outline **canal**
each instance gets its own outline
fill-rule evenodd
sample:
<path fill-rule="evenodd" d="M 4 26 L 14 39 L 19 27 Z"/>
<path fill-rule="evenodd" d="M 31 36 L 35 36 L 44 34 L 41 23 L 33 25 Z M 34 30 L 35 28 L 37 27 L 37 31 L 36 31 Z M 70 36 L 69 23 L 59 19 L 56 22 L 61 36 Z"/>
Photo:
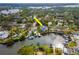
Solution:
<path fill-rule="evenodd" d="M 40 43 L 40 45 L 44 45 L 47 44 L 45 45 L 55 44 L 59 44 L 59 43 L 63 44 L 63 43 L 65 39 L 66 38 L 64 38 L 61 36 L 57 34 L 52 33 L 50 34 L 48 36 L 48 34 L 39 38 L 38 37 L 33 39 L 34 40 L 30 40 L 26 39 L 23 41 L 16 42 L 13 46 L 9 47 L 8 47 L 4 45 L 0 44 L 0 55 L 17 55 L 17 53 L 18 49 L 19 49 L 25 45 L 33 45 L 31 44 L 37 45 L 35 44 Z"/>

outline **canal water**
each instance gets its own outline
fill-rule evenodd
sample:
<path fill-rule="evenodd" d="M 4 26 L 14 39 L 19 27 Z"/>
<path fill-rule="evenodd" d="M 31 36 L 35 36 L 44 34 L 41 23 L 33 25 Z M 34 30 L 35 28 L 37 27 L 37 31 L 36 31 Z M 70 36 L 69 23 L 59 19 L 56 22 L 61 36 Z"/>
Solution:
<path fill-rule="evenodd" d="M 14 45 L 10 47 L 6 47 L 5 45 L 0 44 L 0 55 L 17 55 L 17 53 L 18 49 L 19 49 L 25 45 L 29 45 L 33 44 L 37 45 L 35 44 L 40 43 L 40 45 L 43 45 L 48 44 L 46 45 L 55 44 L 62 43 L 62 45 L 65 39 L 61 36 L 53 33 L 52 34 L 46 35 L 39 38 L 35 38 L 32 40 L 30 40 L 26 39 L 25 41 L 21 41 L 20 43 L 20 41 L 15 43 Z"/>

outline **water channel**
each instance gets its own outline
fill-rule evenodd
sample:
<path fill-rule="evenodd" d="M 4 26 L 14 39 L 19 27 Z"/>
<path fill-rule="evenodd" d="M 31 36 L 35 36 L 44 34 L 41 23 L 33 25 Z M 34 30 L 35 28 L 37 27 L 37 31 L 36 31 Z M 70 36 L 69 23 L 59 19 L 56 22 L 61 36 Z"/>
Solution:
<path fill-rule="evenodd" d="M 18 49 L 25 45 L 29 45 L 33 44 L 37 45 L 35 44 L 40 43 L 40 45 L 48 44 L 46 45 L 55 44 L 62 43 L 63 45 L 63 43 L 65 39 L 66 38 L 64 38 L 61 36 L 57 34 L 51 33 L 53 34 L 46 35 L 39 38 L 38 37 L 33 39 L 34 40 L 30 40 L 26 39 L 23 41 L 16 42 L 12 47 L 8 47 L 4 45 L 0 44 L 0 55 L 17 55 L 17 53 Z"/>

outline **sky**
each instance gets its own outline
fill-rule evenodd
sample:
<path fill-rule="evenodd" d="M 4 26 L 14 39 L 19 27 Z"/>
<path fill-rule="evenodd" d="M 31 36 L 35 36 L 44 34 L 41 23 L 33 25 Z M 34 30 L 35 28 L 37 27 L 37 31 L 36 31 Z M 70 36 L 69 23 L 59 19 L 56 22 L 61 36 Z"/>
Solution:
<path fill-rule="evenodd" d="M 0 3 L 79 3 L 79 0 L 0 0 Z"/>

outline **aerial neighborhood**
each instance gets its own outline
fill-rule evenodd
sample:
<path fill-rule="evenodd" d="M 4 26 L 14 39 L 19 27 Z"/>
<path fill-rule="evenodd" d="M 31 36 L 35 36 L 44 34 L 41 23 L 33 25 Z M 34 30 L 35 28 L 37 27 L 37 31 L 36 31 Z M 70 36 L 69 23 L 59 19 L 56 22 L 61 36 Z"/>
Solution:
<path fill-rule="evenodd" d="M 0 52 L 1 52 L 0 54 L 12 54 L 29 55 L 79 55 L 79 7 L 71 7 L 67 4 L 57 4 L 56 6 L 52 6 L 55 4 L 48 5 L 50 4 L 47 5 L 39 4 L 30 5 L 30 6 L 26 4 L 11 4 L 13 5 L 7 4 L 2 4 L 4 5 L 0 5 Z M 64 7 L 67 5 L 68 5 L 68 7 Z M 74 5 L 73 3 L 72 5 Z M 5 46 L 7 47 L 4 47 Z M 11 52 L 12 51 L 14 52 Z"/>

